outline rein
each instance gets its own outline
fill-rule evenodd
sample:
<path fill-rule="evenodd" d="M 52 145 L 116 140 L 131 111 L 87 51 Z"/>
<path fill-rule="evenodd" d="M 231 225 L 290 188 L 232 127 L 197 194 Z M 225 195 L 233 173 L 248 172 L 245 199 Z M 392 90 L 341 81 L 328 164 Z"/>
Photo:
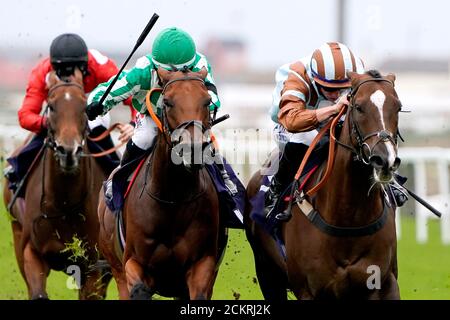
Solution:
<path fill-rule="evenodd" d="M 307 151 L 295 176 L 295 181 L 299 180 L 302 174 L 308 160 L 315 147 L 322 137 L 329 131 L 330 137 L 328 159 L 326 171 L 319 183 L 304 194 L 312 197 L 320 188 L 322 188 L 331 173 L 334 164 L 335 154 L 335 144 L 341 145 L 356 155 L 356 159 L 362 161 L 365 165 L 370 164 L 364 155 L 363 149 L 366 148 L 369 150 L 369 159 L 372 152 L 372 150 L 366 142 L 370 137 L 376 136 L 380 139 L 374 144 L 374 148 L 380 142 L 392 141 L 395 146 L 395 140 L 392 133 L 386 130 L 377 131 L 363 136 L 357 124 L 353 121 L 353 117 L 349 119 L 352 127 L 352 132 L 349 134 L 352 138 L 352 133 L 356 133 L 356 138 L 358 145 L 358 150 L 353 147 L 343 143 L 338 140 L 335 135 L 335 130 L 339 120 L 347 111 L 347 106 L 344 106 L 339 113 L 339 114 L 332 118 L 320 131 L 318 135 L 314 138 Z M 379 81 L 384 81 L 389 83 L 394 86 L 392 82 L 386 79 L 378 78 L 371 78 L 360 82 L 348 95 L 350 103 L 349 107 L 352 113 L 355 108 L 354 98 L 361 85 L 362 85 L 368 82 Z"/>
<path fill-rule="evenodd" d="M 190 76 L 183 77 L 171 80 L 166 83 L 163 88 L 153 88 L 147 92 L 145 102 L 150 116 L 164 137 L 167 145 L 173 148 L 175 144 L 179 143 L 179 137 L 175 142 L 171 137 L 173 132 L 180 129 L 185 129 L 191 125 L 201 128 L 204 133 L 207 129 L 201 121 L 193 120 L 185 121 L 172 130 L 170 128 L 167 119 L 165 106 L 163 106 L 162 115 L 162 122 L 155 112 L 151 100 L 151 95 L 156 92 L 160 92 L 163 96 L 168 86 L 169 86 L 175 82 L 180 81 L 187 81 L 191 80 L 195 81 L 199 81 L 203 84 L 206 84 L 202 78 Z M 145 189 L 147 195 L 156 201 L 162 204 L 171 205 L 187 204 L 201 197 L 206 191 L 206 187 L 205 178 L 201 179 L 202 183 L 201 191 L 189 199 L 181 201 L 174 201 L 163 199 L 149 191 L 147 187 L 147 182 L 152 159 L 149 159 L 146 168 L 144 189 Z M 216 145 L 216 140 L 211 131 L 210 134 L 210 140 L 208 144 L 212 143 Z M 172 139 L 167 139 L 168 135 Z"/>
<path fill-rule="evenodd" d="M 112 153 L 116 151 L 128 142 L 124 141 L 123 141 L 111 148 L 98 153 L 83 153 L 82 156 L 85 157 L 92 157 L 96 158 L 97 157 L 101 157 Z M 113 130 L 120 128 L 124 124 L 120 123 L 116 123 L 109 127 L 105 132 L 104 132 L 98 136 L 93 138 L 88 136 L 87 138 L 91 141 L 96 142 L 101 140 L 108 136 Z"/>
<path fill-rule="evenodd" d="M 187 76 L 185 77 L 179 78 L 171 80 L 166 83 L 163 88 L 153 88 L 147 92 L 145 101 L 146 105 L 148 111 L 150 116 L 155 123 L 161 133 L 163 133 L 167 143 L 173 147 L 173 141 L 169 142 L 167 139 L 166 134 L 171 136 L 172 132 L 180 129 L 184 129 L 191 125 L 202 127 L 202 131 L 206 131 L 207 129 L 201 122 L 194 120 L 184 122 L 172 130 L 169 127 L 165 110 L 165 107 L 163 107 L 162 117 L 163 123 L 154 111 L 153 106 L 151 100 L 151 95 L 156 92 L 160 92 L 163 96 L 168 86 L 178 81 L 183 81 L 190 80 L 199 81 L 204 84 L 204 80 L 198 77 Z M 212 143 L 217 150 L 218 148 L 217 140 L 214 135 L 210 129 L 210 143 Z M 214 116 L 212 121 L 210 120 L 211 127 L 214 123 L 217 110 L 216 107 L 214 110 Z"/>
<path fill-rule="evenodd" d="M 112 148 L 96 153 L 82 153 L 82 157 L 101 157 L 112 153 L 116 151 L 127 143 L 125 142 L 121 142 Z M 99 141 L 103 139 L 109 135 L 112 131 L 118 128 L 124 124 L 120 123 L 115 123 L 108 129 L 97 137 L 92 138 L 88 136 L 87 139 L 94 142 Z M 49 89 L 48 96 L 49 96 L 57 89 L 61 87 L 75 86 L 82 90 L 84 94 L 84 87 L 76 82 L 65 82 L 56 85 Z M 47 146 L 56 151 L 56 145 L 53 138 L 49 134 L 49 138 L 47 142 Z M 84 140 L 83 142 L 82 144 L 84 144 Z"/>
<path fill-rule="evenodd" d="M 338 115 L 334 117 L 323 127 L 310 145 L 305 155 L 295 176 L 294 182 L 292 186 L 288 207 L 286 211 L 291 211 L 293 202 L 297 204 L 301 211 L 310 222 L 323 232 L 329 235 L 337 237 L 360 237 L 374 234 L 384 226 L 388 217 L 387 206 L 383 198 L 383 211 L 380 217 L 373 222 L 365 226 L 357 227 L 340 227 L 331 225 L 327 223 L 305 198 L 306 196 L 310 197 L 323 187 L 330 175 L 334 164 L 335 156 L 335 147 L 336 143 L 350 150 L 351 152 L 356 154 L 356 159 L 362 161 L 365 165 L 369 164 L 368 159 L 366 160 L 364 156 L 363 149 L 365 146 L 369 151 L 369 159 L 372 151 L 368 144 L 364 141 L 375 136 L 379 138 L 374 146 L 381 142 L 391 141 L 395 144 L 395 140 L 392 134 L 388 130 L 383 130 L 363 136 L 357 124 L 353 120 L 353 116 L 347 120 L 351 122 L 352 131 L 349 133 L 350 139 L 355 133 L 358 146 L 358 150 L 339 141 L 335 135 L 335 130 L 339 120 L 348 109 L 345 105 L 340 111 Z M 329 131 L 330 137 L 328 160 L 326 171 L 319 182 L 308 191 L 300 193 L 298 186 L 299 180 L 309 158 L 315 147 L 320 140 Z M 386 79 L 379 78 L 365 79 L 353 89 L 348 96 L 350 102 L 349 107 L 352 113 L 356 107 L 354 101 L 355 95 L 360 86 L 368 82 L 377 81 L 384 81 L 388 82 L 393 86 L 392 82 Z"/>

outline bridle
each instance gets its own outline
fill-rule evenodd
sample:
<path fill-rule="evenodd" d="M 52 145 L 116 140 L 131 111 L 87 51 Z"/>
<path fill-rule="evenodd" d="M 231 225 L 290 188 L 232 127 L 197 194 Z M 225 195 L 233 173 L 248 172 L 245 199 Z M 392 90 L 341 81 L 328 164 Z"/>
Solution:
<path fill-rule="evenodd" d="M 33 220 L 33 229 L 37 228 L 36 225 L 39 219 L 44 219 L 48 220 L 55 219 L 66 219 L 66 217 L 82 211 L 83 204 L 88 196 L 88 192 L 85 193 L 77 203 L 73 204 L 68 204 L 64 202 L 64 208 L 63 213 L 55 215 L 49 215 L 43 208 L 47 201 L 45 198 L 45 176 L 46 178 L 45 169 L 46 165 L 42 165 L 42 177 L 41 184 L 42 192 L 40 202 L 40 208 L 41 214 Z M 47 137 L 45 142 L 45 147 L 50 149 L 54 151 L 55 158 L 61 157 L 65 156 L 58 150 L 58 146 L 55 140 L 53 135 L 53 131 L 49 124 L 47 132 Z M 49 89 L 48 93 L 48 97 L 58 88 L 63 87 L 74 86 L 79 88 L 84 94 L 84 90 L 83 86 L 77 83 L 73 82 L 65 82 L 56 85 Z M 89 162 L 89 171 L 91 175 L 92 167 Z M 47 105 L 44 113 L 46 113 L 50 106 L 51 105 Z M 83 146 L 86 140 L 83 137 L 82 144 Z M 47 155 L 44 151 L 44 162 Z M 79 216 L 84 219 L 82 214 L 80 212 Z"/>
<path fill-rule="evenodd" d="M 46 147 L 47 147 L 54 151 L 55 155 L 56 158 L 65 156 L 66 155 L 62 154 L 60 150 L 58 150 L 58 145 L 54 137 L 54 131 L 51 127 L 49 122 L 48 124 L 47 137 L 45 143 Z M 64 82 L 59 84 L 58 84 L 49 89 L 48 94 L 47 96 L 50 97 L 53 92 L 57 89 L 63 87 L 68 87 L 73 86 L 78 88 L 82 91 L 84 96 L 84 87 L 81 85 L 75 82 Z M 80 146 L 84 146 L 85 142 L 85 135 L 84 135 Z M 50 108 L 50 104 L 48 104 L 43 114 L 47 113 L 48 109 Z M 88 127 L 87 124 L 87 119 L 86 121 L 86 131 Z"/>
<path fill-rule="evenodd" d="M 352 87 L 351 91 L 348 95 L 349 107 L 348 117 L 349 116 L 350 127 L 349 128 L 350 132 L 349 136 L 356 138 L 356 147 L 341 142 L 335 137 L 333 137 L 338 144 L 348 149 L 355 154 L 356 160 L 361 161 L 368 166 L 370 157 L 373 155 L 373 148 L 380 143 L 390 141 L 395 147 L 397 144 L 397 136 L 399 135 L 398 131 L 394 134 L 387 130 L 383 130 L 377 131 L 364 135 L 358 125 L 354 120 L 354 113 L 357 108 L 355 101 L 355 97 L 360 87 L 369 82 L 386 82 L 393 86 L 392 81 L 382 78 L 373 78 L 364 80 L 354 87 Z M 376 137 L 378 138 L 374 145 L 373 144 L 372 149 L 366 141 L 372 137 Z"/>
<path fill-rule="evenodd" d="M 162 109 L 161 118 L 163 129 L 164 137 L 168 145 L 172 148 L 181 142 L 181 133 L 191 125 L 200 130 L 204 134 L 209 130 L 210 130 L 217 111 L 217 105 L 214 111 L 214 115 L 212 118 L 210 112 L 208 112 L 208 126 L 205 126 L 202 121 L 196 120 L 189 120 L 182 123 L 173 129 L 171 129 L 168 122 L 167 111 L 167 105 L 163 103 Z M 163 97 L 168 87 L 174 83 L 180 81 L 198 81 L 202 83 L 206 88 L 205 82 L 202 78 L 193 76 L 187 76 L 179 78 L 170 80 L 162 88 L 161 94 Z M 208 147 L 212 142 L 210 135 L 207 135 L 207 141 L 202 144 L 202 150 Z M 168 135 L 170 138 L 170 142 L 167 138 Z"/>

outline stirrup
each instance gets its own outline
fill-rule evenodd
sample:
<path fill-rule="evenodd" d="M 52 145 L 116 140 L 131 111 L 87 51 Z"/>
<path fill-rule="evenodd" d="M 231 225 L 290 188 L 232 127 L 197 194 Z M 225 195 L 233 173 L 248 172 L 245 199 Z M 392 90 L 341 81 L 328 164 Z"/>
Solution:
<path fill-rule="evenodd" d="M 290 220 L 292 216 L 291 212 L 289 211 L 286 211 L 279 213 L 274 217 L 278 220 L 282 222 L 286 222 Z"/>
<path fill-rule="evenodd" d="M 12 166 L 8 166 L 3 169 L 3 176 L 9 180 L 10 182 L 12 177 L 13 178 L 14 178 L 13 173 L 14 175 L 14 170 Z"/>
<path fill-rule="evenodd" d="M 113 196 L 113 192 L 112 187 L 113 184 L 112 177 L 106 181 L 106 183 L 104 195 L 107 200 L 112 200 Z"/>
<path fill-rule="evenodd" d="M 222 170 L 221 172 L 223 180 L 224 180 L 225 187 L 227 188 L 231 196 L 235 196 L 238 192 L 237 187 L 230 178 L 228 174 L 225 170 Z"/>

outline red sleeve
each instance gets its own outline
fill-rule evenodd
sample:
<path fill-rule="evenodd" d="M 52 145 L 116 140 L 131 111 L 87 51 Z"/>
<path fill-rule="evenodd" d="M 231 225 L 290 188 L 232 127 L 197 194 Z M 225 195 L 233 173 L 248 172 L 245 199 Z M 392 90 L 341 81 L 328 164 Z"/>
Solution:
<path fill-rule="evenodd" d="M 95 73 L 96 71 L 96 75 L 98 82 L 98 84 L 109 81 L 111 78 L 117 74 L 119 70 L 117 66 L 113 60 L 108 58 L 107 62 L 103 64 L 95 64 L 96 68 Z M 131 116 L 131 120 L 134 121 L 137 111 L 133 108 L 132 103 L 132 98 L 130 97 L 123 101 L 123 104 L 128 105 L 130 109 Z"/>
<path fill-rule="evenodd" d="M 48 71 L 47 61 L 45 60 L 32 70 L 27 87 L 25 97 L 18 113 L 19 122 L 22 128 L 37 133 L 41 132 L 45 125 L 45 118 L 39 114 L 41 113 L 43 103 L 47 97 L 47 91 L 45 83 L 45 78 Z"/>

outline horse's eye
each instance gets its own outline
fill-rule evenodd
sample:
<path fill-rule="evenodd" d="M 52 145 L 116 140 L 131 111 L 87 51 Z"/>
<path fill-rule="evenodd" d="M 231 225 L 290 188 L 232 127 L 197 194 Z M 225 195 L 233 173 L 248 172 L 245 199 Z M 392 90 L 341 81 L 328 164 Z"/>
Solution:
<path fill-rule="evenodd" d="M 359 105 L 355 105 L 355 107 L 354 107 L 358 112 L 363 113 L 363 110 L 361 106 Z"/>
<path fill-rule="evenodd" d="M 167 108 L 169 108 L 173 107 L 173 105 L 169 100 L 165 99 L 164 98 L 163 103 Z"/>

